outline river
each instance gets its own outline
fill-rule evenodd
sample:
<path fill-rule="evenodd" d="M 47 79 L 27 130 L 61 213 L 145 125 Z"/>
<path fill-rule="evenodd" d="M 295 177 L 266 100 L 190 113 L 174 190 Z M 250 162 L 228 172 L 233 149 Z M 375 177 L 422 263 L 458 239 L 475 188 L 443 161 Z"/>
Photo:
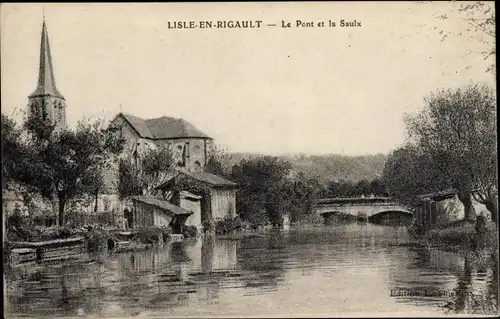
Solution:
<path fill-rule="evenodd" d="M 414 245 L 404 227 L 381 226 L 372 224 L 349 224 L 351 225 L 311 227 L 283 232 L 275 231 L 263 236 L 234 241 L 206 238 L 167 244 L 161 248 L 132 253 L 87 255 L 80 260 L 14 268 L 5 273 L 6 293 L 4 303 L 6 317 L 31 316 L 82 316 L 99 318 L 106 316 L 172 317 L 299 316 L 355 316 L 359 315 L 380 316 L 441 316 L 461 314 L 491 315 L 498 312 L 498 270 L 492 259 L 478 259 L 465 254 L 431 250 Z"/>

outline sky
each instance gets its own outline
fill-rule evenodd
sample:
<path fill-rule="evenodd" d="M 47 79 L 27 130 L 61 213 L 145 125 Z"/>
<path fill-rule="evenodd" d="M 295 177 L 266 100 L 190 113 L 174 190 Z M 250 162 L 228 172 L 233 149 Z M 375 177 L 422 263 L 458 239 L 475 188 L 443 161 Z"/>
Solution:
<path fill-rule="evenodd" d="M 38 74 L 40 37 L 43 15 L 47 24 L 57 87 L 66 99 L 68 123 L 73 127 L 82 118 L 105 117 L 110 120 L 120 111 L 144 118 L 165 116 L 182 117 L 232 151 L 272 154 L 297 153 L 359 155 L 387 153 L 402 144 L 405 138 L 404 114 L 417 112 L 425 106 L 423 98 L 440 88 L 456 88 L 475 83 L 484 83 L 494 86 L 495 77 L 485 71 L 491 62 L 478 53 L 485 49 L 478 33 L 466 32 L 470 25 L 456 14 L 453 4 L 444 2 L 428 3 L 405 2 L 257 3 L 243 3 L 43 4 L 1 4 L 1 112 L 20 119 L 28 101 L 27 96 L 35 90 Z M 260 20 L 278 26 L 247 29 L 168 29 L 168 21 Z M 340 19 L 361 21 L 361 27 L 339 27 Z M 316 23 L 314 28 L 296 27 L 296 20 Z M 448 19 L 439 21 L 435 16 L 446 12 Z M 281 28 L 282 21 L 291 22 L 293 28 Z M 441 41 L 440 29 L 449 34 L 445 41 Z M 327 27 L 329 19 L 336 22 L 336 27 Z M 325 27 L 317 27 L 319 21 L 325 21 Z"/>

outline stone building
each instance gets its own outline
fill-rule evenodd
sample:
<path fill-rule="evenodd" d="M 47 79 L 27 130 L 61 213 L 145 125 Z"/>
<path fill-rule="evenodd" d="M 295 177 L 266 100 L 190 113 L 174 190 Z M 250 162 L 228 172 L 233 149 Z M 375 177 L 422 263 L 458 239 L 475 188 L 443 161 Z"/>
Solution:
<path fill-rule="evenodd" d="M 194 226 L 200 229 L 205 222 L 231 217 L 235 217 L 236 213 L 235 197 L 237 185 L 223 178 L 204 171 L 213 146 L 213 139 L 182 118 L 163 117 L 150 119 L 143 119 L 127 114 L 119 113 L 110 124 L 118 128 L 121 135 L 125 139 L 124 156 L 130 156 L 132 161 L 137 161 L 140 156 L 150 150 L 165 147 L 169 148 L 171 152 L 174 166 L 163 183 L 155 188 L 164 195 L 158 197 L 194 212 L 186 224 Z M 176 192 L 175 196 L 164 196 L 182 179 L 182 192 Z"/>
<path fill-rule="evenodd" d="M 202 171 L 206 165 L 210 153 L 213 145 L 213 139 L 195 127 L 184 119 L 169 117 L 164 117 L 149 119 L 143 119 L 127 114 L 119 113 L 110 124 L 119 127 L 121 136 L 126 140 L 125 151 L 126 152 L 136 157 L 150 149 L 155 149 L 161 147 L 167 147 L 171 150 L 174 162 L 177 167 L 185 169 L 189 171 Z"/>

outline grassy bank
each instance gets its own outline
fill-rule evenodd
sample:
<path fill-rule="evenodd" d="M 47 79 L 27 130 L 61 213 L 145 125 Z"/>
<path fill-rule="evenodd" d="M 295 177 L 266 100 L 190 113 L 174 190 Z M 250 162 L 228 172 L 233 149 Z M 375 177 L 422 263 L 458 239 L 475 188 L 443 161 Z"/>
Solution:
<path fill-rule="evenodd" d="M 411 227 L 409 230 L 412 235 L 423 244 L 445 250 L 452 251 L 471 251 L 486 250 L 492 252 L 498 252 L 498 233 L 496 225 L 490 221 L 486 222 L 483 227 L 477 229 L 476 224 L 463 220 L 434 226 L 428 229 L 420 229 L 416 226 Z"/>

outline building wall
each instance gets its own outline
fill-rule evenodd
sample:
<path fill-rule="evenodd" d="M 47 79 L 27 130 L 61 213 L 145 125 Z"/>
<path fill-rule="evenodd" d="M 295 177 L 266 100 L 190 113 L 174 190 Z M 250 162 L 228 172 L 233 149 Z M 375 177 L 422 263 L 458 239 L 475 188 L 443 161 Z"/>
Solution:
<path fill-rule="evenodd" d="M 441 223 L 445 223 L 463 219 L 465 218 L 465 210 L 463 205 L 456 195 L 454 197 L 436 202 L 431 201 L 429 205 L 422 205 L 417 208 L 417 221 L 420 223 L 428 223 L 432 224 Z M 473 200 L 472 201 L 476 215 L 484 214 L 487 219 L 491 219 L 491 216 L 485 205 Z"/>
<path fill-rule="evenodd" d="M 167 215 L 160 209 L 154 206 L 143 203 L 134 200 L 133 209 L 133 228 L 154 226 L 159 227 L 164 226 L 168 226 L 172 218 L 172 216 Z"/>
<path fill-rule="evenodd" d="M 171 149 L 173 157 L 173 161 L 176 165 L 182 163 L 187 170 L 192 171 L 196 171 L 203 170 L 206 165 L 207 156 L 209 155 L 211 141 L 200 138 L 184 138 L 180 139 L 174 139 L 156 140 L 155 143 L 160 147 L 168 147 Z"/>
<path fill-rule="evenodd" d="M 464 207 L 456 195 L 452 198 L 437 202 L 438 208 L 438 214 L 447 216 L 450 221 L 457 220 L 465 218 L 465 212 Z M 472 199 L 473 206 L 475 210 L 476 216 L 483 212 L 485 216 L 489 218 L 489 211 L 487 210 L 485 205 L 478 202 Z"/>
<path fill-rule="evenodd" d="M 234 217 L 236 216 L 236 214 L 235 190 L 231 189 L 217 189 L 215 188 L 211 190 L 211 209 L 212 217 L 214 220 L 226 218 L 227 216 Z"/>
<path fill-rule="evenodd" d="M 35 97 L 29 99 L 28 108 L 28 114 L 31 116 L 38 116 L 42 115 L 42 108 L 45 108 L 45 113 L 47 117 L 51 124 L 56 125 L 55 130 L 57 131 L 61 129 L 66 127 L 66 105 L 65 100 L 57 97 L 46 96 L 44 97 Z"/>
<path fill-rule="evenodd" d="M 185 224 L 185 225 L 190 226 L 195 226 L 199 229 L 203 228 L 202 227 L 201 210 L 201 204 L 199 200 L 191 200 L 181 195 L 180 198 L 180 204 L 179 206 L 193 212 L 193 213 L 187 220 Z"/>
<path fill-rule="evenodd" d="M 119 133 L 124 138 L 125 142 L 124 148 L 123 155 L 128 155 L 135 150 L 136 145 L 141 139 L 132 127 L 131 127 L 126 120 L 121 117 L 117 117 L 111 124 L 116 125 L 120 128 Z"/>
<path fill-rule="evenodd" d="M 207 158 L 213 148 L 213 142 L 211 139 L 197 138 L 183 138 L 154 140 L 141 138 L 127 121 L 121 117 L 117 117 L 112 123 L 121 127 L 121 131 L 122 137 L 126 140 L 123 155 L 131 154 L 136 148 L 139 153 L 143 153 L 152 148 L 159 147 L 169 147 L 172 152 L 174 164 L 183 163 L 185 168 L 191 171 L 195 171 L 202 170 L 206 165 Z"/>

